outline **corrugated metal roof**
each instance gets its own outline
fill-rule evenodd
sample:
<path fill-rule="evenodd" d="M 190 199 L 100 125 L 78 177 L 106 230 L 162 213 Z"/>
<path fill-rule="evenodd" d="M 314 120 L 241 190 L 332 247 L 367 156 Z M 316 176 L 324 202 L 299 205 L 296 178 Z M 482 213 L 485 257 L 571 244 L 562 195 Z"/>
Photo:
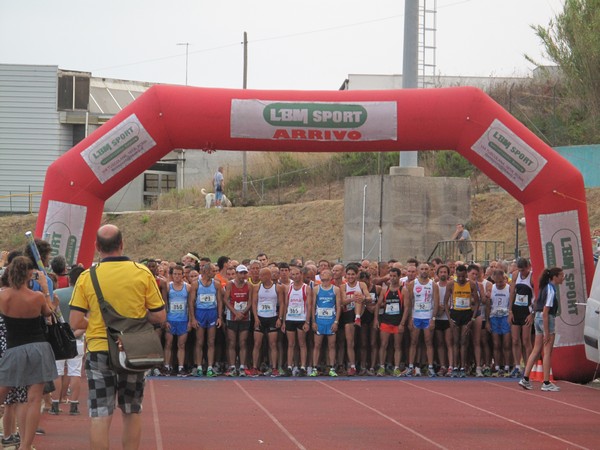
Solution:
<path fill-rule="evenodd" d="M 91 114 L 114 115 L 121 111 L 125 107 L 131 103 L 153 85 L 152 83 L 100 78 L 92 77 L 90 80 L 90 96 L 89 111 Z"/>

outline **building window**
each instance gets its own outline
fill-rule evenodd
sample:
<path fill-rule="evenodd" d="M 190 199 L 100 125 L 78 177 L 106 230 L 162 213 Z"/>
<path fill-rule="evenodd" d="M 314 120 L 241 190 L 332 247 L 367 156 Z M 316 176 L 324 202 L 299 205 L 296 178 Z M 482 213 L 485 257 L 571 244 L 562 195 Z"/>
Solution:
<path fill-rule="evenodd" d="M 88 109 L 90 89 L 90 76 L 85 74 L 68 72 L 59 72 L 58 79 L 58 94 L 57 109 L 61 111 L 84 110 Z"/>
<path fill-rule="evenodd" d="M 172 172 L 150 171 L 144 172 L 144 183 L 143 202 L 145 207 L 151 207 L 158 198 L 160 194 L 176 189 L 177 183 L 177 178 L 176 173 Z"/>

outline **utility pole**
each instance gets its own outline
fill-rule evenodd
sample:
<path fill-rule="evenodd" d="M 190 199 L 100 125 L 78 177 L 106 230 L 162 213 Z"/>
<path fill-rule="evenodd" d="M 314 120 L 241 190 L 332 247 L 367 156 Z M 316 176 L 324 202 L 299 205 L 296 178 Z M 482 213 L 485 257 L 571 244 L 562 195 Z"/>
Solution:
<path fill-rule="evenodd" d="M 189 46 L 189 42 L 185 42 L 187 43 L 178 43 L 175 45 L 181 46 L 185 46 L 186 48 L 186 54 L 185 75 L 185 84 L 187 87 L 188 83 L 188 66 Z"/>
<path fill-rule="evenodd" d="M 247 49 L 248 45 L 247 36 L 247 32 L 244 32 L 243 37 L 243 89 L 247 89 L 247 73 L 248 53 Z M 247 151 L 243 150 L 243 171 L 242 200 L 242 204 L 245 205 L 247 198 Z"/>
<path fill-rule="evenodd" d="M 403 63 L 402 84 L 402 89 L 418 88 L 418 33 L 419 11 L 419 0 L 405 0 L 404 35 Z M 408 152 L 400 152 L 399 167 L 418 167 L 418 152 L 414 151 Z"/>

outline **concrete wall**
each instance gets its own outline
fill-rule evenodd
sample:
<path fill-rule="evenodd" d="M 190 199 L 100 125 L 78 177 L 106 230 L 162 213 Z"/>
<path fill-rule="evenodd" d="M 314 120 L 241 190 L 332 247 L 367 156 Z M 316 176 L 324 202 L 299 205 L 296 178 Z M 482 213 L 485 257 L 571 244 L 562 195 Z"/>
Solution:
<path fill-rule="evenodd" d="M 393 258 L 403 261 L 412 256 L 422 260 L 428 257 L 439 240 L 450 239 L 458 223 L 468 222 L 470 218 L 470 184 L 468 179 L 460 178 L 439 178 L 386 175 L 383 179 L 383 192 L 381 258 L 379 254 L 380 242 L 379 232 L 381 176 L 369 176 L 345 178 L 344 215 L 344 262 L 361 260 L 364 185 L 367 186 L 366 200 L 364 257 L 368 259 L 377 259 L 386 260 Z"/>

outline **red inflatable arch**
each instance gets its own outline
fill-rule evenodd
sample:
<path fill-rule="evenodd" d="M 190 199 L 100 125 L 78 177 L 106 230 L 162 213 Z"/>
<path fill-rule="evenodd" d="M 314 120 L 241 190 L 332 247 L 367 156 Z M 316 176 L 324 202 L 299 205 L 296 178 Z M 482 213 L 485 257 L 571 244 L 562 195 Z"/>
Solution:
<path fill-rule="evenodd" d="M 538 275 L 544 266 L 562 266 L 567 274 L 561 290 L 561 307 L 553 369 L 555 377 L 575 381 L 586 381 L 592 378 L 594 367 L 585 357 L 583 342 L 584 308 L 575 303 L 586 301 L 594 268 L 583 179 L 581 173 L 481 91 L 474 88 L 459 88 L 375 91 L 267 91 L 211 89 L 170 86 L 154 86 L 103 126 L 56 161 L 48 168 L 35 235 L 48 239 L 59 253 L 88 265 L 93 260 L 95 233 L 101 221 L 105 200 L 174 148 L 264 151 L 333 152 L 425 150 L 455 149 L 523 204 L 533 267 Z"/>

